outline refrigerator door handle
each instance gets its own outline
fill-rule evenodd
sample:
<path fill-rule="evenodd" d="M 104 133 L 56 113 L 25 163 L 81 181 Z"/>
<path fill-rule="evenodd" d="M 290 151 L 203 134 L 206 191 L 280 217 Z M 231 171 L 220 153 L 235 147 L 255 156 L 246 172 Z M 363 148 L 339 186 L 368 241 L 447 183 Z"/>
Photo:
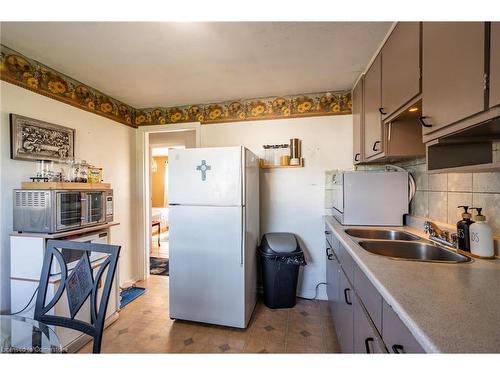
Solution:
<path fill-rule="evenodd" d="M 240 260 L 240 265 L 243 266 L 244 262 L 243 257 L 244 257 L 245 237 L 245 227 L 246 229 L 245 220 L 245 207 L 243 206 L 241 211 L 242 215 L 242 219 L 241 221 L 242 225 L 241 232 L 242 232 L 241 237 L 241 241 Z"/>

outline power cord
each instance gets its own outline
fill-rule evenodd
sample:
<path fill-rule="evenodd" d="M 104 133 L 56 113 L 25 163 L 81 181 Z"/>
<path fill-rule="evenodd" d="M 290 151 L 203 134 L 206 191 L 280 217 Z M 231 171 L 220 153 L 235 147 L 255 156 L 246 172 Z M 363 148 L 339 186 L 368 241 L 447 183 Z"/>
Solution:
<path fill-rule="evenodd" d="M 313 298 L 311 298 L 299 297 L 299 298 L 307 300 L 316 300 L 316 299 L 318 295 L 318 289 L 320 285 L 327 285 L 327 283 L 325 282 L 321 282 L 317 284 L 315 288 L 315 294 Z"/>
<path fill-rule="evenodd" d="M 30 305 L 38 291 L 39 288 L 38 285 L 34 292 L 26 306 L 22 309 L 14 313 L 7 314 L 10 315 L 15 315 L 19 314 L 27 309 Z"/>

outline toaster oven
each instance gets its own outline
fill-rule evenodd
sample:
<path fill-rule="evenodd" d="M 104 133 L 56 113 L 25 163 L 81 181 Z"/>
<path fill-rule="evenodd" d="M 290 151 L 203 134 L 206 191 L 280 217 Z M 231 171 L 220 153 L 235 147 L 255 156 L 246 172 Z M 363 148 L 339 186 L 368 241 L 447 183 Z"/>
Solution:
<path fill-rule="evenodd" d="M 14 231 L 23 232 L 48 233 L 57 233 L 101 224 L 113 221 L 113 190 L 109 189 L 101 190 L 56 190 L 34 189 L 15 189 L 14 194 L 14 210 L 13 215 Z"/>

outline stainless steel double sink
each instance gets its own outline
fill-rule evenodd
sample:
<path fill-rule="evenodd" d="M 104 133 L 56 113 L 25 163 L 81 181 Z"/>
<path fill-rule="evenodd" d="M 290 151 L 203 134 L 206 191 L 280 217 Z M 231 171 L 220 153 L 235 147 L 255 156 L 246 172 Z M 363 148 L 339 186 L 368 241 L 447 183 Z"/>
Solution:
<path fill-rule="evenodd" d="M 362 248 L 371 253 L 399 260 L 405 260 L 427 262 L 450 263 L 459 263 L 470 262 L 470 258 L 453 251 L 430 242 L 408 232 L 395 230 L 373 229 L 363 229 L 353 228 L 344 230 L 350 236 L 359 239 L 358 243 Z"/>

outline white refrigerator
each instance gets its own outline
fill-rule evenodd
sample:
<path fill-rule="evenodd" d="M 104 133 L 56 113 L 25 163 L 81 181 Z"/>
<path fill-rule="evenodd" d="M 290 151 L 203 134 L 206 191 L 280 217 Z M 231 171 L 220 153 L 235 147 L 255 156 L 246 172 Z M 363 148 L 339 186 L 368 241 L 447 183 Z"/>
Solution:
<path fill-rule="evenodd" d="M 244 147 L 173 149 L 169 153 L 168 190 L 170 231 L 169 238 L 169 312 L 171 318 L 242 328 L 246 328 L 256 303 L 256 255 L 259 238 L 259 166 L 258 157 Z"/>

